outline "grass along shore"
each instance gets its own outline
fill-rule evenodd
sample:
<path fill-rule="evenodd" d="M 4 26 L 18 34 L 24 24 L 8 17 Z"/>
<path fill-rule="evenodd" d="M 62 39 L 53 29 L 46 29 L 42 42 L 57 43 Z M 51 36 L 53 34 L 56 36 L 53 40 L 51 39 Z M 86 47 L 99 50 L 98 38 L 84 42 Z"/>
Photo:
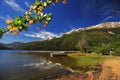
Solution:
<path fill-rule="evenodd" d="M 98 64 L 106 60 L 113 59 L 115 58 L 112 56 L 101 55 L 95 54 L 85 54 L 75 53 L 71 53 L 69 54 L 68 55 L 68 56 L 74 59 L 77 63 L 76 67 L 72 68 L 75 70 L 79 72 L 86 72 L 92 70 L 94 70 L 99 67 Z"/>
<path fill-rule="evenodd" d="M 76 75 L 76 74 L 71 75 L 63 76 L 57 80 L 111 80 L 111 79 L 115 80 L 119 80 L 120 78 L 120 68 L 116 66 L 120 66 L 120 57 L 118 56 L 109 56 L 94 54 L 88 54 L 84 55 L 82 54 L 74 53 L 72 54 L 68 54 L 69 57 L 71 57 L 77 61 L 78 70 L 76 70 L 80 72 L 80 73 Z M 96 64 L 99 64 L 99 66 L 96 66 Z M 81 75 L 81 72 L 85 72 L 83 73 Z M 96 69 L 97 68 L 99 69 Z"/>

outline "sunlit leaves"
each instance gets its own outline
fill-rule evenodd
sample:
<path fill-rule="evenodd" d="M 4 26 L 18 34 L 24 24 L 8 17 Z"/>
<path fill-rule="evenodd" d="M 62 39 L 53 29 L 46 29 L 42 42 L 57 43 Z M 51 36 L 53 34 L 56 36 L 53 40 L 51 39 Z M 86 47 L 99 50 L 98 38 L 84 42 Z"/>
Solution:
<path fill-rule="evenodd" d="M 43 13 L 40 11 L 37 12 L 38 16 L 39 15 Z"/>
<path fill-rule="evenodd" d="M 33 19 L 32 21 L 31 19 L 29 22 L 30 25 L 34 23 Z"/>
<path fill-rule="evenodd" d="M 25 12 L 24 16 L 17 16 L 13 19 L 15 20 L 6 20 L 6 22 L 8 25 L 8 27 L 6 29 L 2 28 L 0 28 L 0 38 L 2 37 L 3 33 L 9 34 L 11 32 L 14 34 L 12 35 L 17 35 L 19 32 L 20 30 L 20 32 L 24 30 L 28 31 L 27 30 L 30 25 L 37 23 L 35 22 L 39 22 L 43 24 L 43 27 L 46 27 L 52 19 L 52 14 L 48 13 L 44 13 L 44 9 L 51 4 L 53 4 L 57 3 L 61 1 L 63 1 L 64 5 L 65 4 L 68 2 L 65 0 L 42 0 L 44 1 L 40 0 L 36 0 L 34 4 L 30 6 L 29 10 Z M 38 27 L 35 29 L 40 30 L 40 28 Z"/>
<path fill-rule="evenodd" d="M 14 27 L 11 26 L 6 27 L 9 29 L 7 30 L 10 30 Z"/>
<path fill-rule="evenodd" d="M 13 31 L 17 31 L 19 29 L 17 27 L 13 27 Z"/>
<path fill-rule="evenodd" d="M 8 24 L 11 24 L 12 22 L 12 20 L 6 20 L 7 25 Z"/>

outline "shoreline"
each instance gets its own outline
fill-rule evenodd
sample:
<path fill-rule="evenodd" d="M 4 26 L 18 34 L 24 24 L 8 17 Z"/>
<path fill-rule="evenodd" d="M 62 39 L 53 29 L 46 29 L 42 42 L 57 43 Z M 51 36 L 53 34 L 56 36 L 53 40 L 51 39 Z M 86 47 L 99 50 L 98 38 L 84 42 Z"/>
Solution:
<path fill-rule="evenodd" d="M 23 50 L 22 52 L 22 49 L 20 53 L 27 53 L 31 52 L 42 53 L 51 53 L 58 52 L 71 53 L 77 53 L 81 51 L 39 51 L 27 50 Z"/>

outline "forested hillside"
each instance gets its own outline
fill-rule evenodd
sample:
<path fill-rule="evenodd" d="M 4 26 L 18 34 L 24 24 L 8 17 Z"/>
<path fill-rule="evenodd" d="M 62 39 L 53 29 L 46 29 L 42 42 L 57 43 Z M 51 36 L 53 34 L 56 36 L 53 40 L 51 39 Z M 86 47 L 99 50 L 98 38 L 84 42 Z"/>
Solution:
<path fill-rule="evenodd" d="M 92 52 L 98 53 L 107 54 L 111 53 L 112 55 L 113 53 L 119 55 L 120 49 L 120 28 L 118 27 L 113 28 L 113 27 L 111 28 L 97 28 L 89 29 L 73 32 L 70 34 L 65 34 L 61 37 L 59 38 L 55 38 L 51 40 L 47 40 L 34 42 L 27 43 L 22 45 L 22 49 L 27 50 L 66 50 L 64 51 L 70 50 L 70 51 L 72 50 L 84 52 L 89 53 L 94 53 Z"/>

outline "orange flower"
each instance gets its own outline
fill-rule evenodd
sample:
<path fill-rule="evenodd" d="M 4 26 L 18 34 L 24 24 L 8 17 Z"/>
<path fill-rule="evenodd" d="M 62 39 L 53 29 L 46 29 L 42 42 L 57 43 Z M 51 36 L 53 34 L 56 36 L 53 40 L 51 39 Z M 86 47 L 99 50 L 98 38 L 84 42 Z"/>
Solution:
<path fill-rule="evenodd" d="M 35 21 L 31 20 L 30 19 L 29 24 L 33 24 L 33 22 Z"/>
<path fill-rule="evenodd" d="M 8 24 L 11 24 L 12 22 L 12 20 L 6 20 L 7 25 Z"/>
<path fill-rule="evenodd" d="M 46 28 L 46 27 L 48 23 L 48 22 L 45 21 L 43 24 L 44 28 Z"/>
<path fill-rule="evenodd" d="M 67 0 L 64 0 L 63 3 L 63 4 L 67 4 Z"/>
<path fill-rule="evenodd" d="M 45 8 L 43 6 L 39 6 L 39 7 L 41 11 Z"/>
<path fill-rule="evenodd" d="M 13 31 L 17 31 L 19 29 L 17 27 L 13 27 Z"/>
<path fill-rule="evenodd" d="M 43 12 L 40 11 L 38 11 L 37 14 L 39 15 Z"/>
<path fill-rule="evenodd" d="M 32 5 L 31 4 L 30 9 L 33 10 L 34 6 Z"/>
<path fill-rule="evenodd" d="M 9 29 L 7 30 L 10 30 L 14 27 L 11 26 L 6 27 Z"/>
<path fill-rule="evenodd" d="M 18 33 L 19 32 L 15 31 L 13 33 L 14 37 L 16 35 L 18 35 Z"/>
<path fill-rule="evenodd" d="M 59 1 L 60 0 L 55 0 L 55 3 L 58 3 Z"/>

